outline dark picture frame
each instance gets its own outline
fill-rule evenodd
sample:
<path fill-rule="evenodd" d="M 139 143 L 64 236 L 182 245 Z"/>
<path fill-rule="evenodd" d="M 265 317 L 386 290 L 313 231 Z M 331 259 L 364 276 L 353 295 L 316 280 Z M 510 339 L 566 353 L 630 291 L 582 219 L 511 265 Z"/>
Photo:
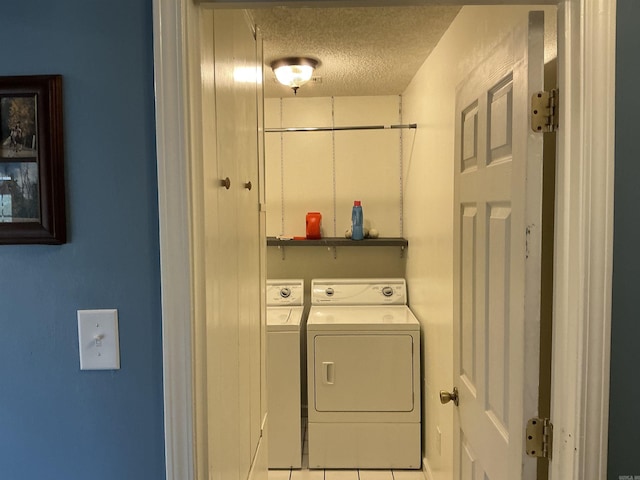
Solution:
<path fill-rule="evenodd" d="M 64 187 L 64 162 L 62 96 L 62 77 L 58 75 L 37 75 L 0 77 L 0 244 L 62 244 L 66 242 L 66 221 Z"/>

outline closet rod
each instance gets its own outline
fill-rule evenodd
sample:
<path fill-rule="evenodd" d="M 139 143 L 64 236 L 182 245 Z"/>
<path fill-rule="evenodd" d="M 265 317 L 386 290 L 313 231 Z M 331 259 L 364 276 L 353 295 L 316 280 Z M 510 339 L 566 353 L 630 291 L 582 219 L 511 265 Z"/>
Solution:
<path fill-rule="evenodd" d="M 321 131 L 333 131 L 356 130 L 367 130 L 390 129 L 417 129 L 417 124 L 413 123 L 411 124 L 387 125 L 354 126 L 321 127 L 306 127 L 284 128 L 266 128 L 265 132 L 269 133 L 298 132 Z"/>

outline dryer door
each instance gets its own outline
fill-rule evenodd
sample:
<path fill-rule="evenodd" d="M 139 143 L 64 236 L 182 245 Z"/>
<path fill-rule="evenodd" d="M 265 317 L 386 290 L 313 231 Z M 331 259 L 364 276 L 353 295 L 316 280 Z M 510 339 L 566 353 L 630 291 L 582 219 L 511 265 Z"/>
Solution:
<path fill-rule="evenodd" d="M 413 337 L 408 334 L 347 334 L 343 335 L 315 335 L 314 340 L 315 410 L 321 412 L 411 412 L 414 408 L 413 375 Z"/>

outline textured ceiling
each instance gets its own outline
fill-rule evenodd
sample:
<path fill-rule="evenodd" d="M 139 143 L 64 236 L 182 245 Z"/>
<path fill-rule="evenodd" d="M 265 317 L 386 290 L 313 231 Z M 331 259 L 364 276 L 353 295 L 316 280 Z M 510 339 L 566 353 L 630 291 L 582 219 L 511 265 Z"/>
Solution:
<path fill-rule="evenodd" d="M 401 94 L 455 17 L 461 7 L 441 6 L 421 6 L 416 7 L 310 8 L 281 7 L 251 10 L 252 17 L 262 32 L 264 41 L 265 79 L 265 96 L 270 97 L 284 97 L 293 96 L 292 90 L 277 83 L 269 64 L 275 59 L 294 56 L 307 56 L 319 60 L 320 64 L 314 74 L 315 79 L 299 89 L 298 96 L 310 97 L 319 96 L 349 96 Z"/>

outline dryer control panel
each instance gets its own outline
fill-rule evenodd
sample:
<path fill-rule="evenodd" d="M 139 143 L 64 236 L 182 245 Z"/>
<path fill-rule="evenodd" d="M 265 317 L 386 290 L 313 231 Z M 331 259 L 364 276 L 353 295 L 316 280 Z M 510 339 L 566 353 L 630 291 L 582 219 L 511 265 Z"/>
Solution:
<path fill-rule="evenodd" d="M 312 279 L 311 296 L 312 305 L 407 305 L 406 281 L 402 278 L 382 278 L 380 279 Z"/>

